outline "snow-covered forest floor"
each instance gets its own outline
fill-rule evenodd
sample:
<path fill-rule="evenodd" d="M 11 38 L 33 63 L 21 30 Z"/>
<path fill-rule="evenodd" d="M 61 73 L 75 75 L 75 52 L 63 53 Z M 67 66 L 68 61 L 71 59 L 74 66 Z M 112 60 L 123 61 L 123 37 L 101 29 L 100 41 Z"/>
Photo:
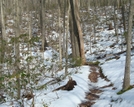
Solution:
<path fill-rule="evenodd" d="M 114 29 L 112 30 L 108 30 L 108 27 L 102 27 L 103 29 L 102 30 L 97 32 L 95 38 L 95 42 L 90 42 L 94 40 L 94 38 L 90 32 L 84 32 L 85 34 L 84 38 L 85 54 L 88 63 L 89 62 L 94 62 L 99 61 L 98 67 L 96 66 L 84 65 L 79 67 L 69 68 L 68 71 L 69 73 L 67 77 L 64 77 L 65 69 L 58 71 L 57 70 L 57 60 L 58 52 L 50 47 L 43 54 L 45 59 L 44 62 L 48 68 L 52 66 L 53 69 L 50 69 L 51 73 L 53 70 L 53 75 L 49 72 L 45 73 L 45 77 L 42 73 L 42 76 L 37 83 L 33 84 L 34 85 L 33 96 L 29 101 L 28 97 L 23 99 L 24 107 L 31 107 L 34 103 L 34 107 L 78 107 L 82 102 L 84 105 L 84 102 L 88 104 L 89 100 L 93 100 L 89 103 L 93 103 L 92 107 L 133 107 L 134 103 L 134 88 L 131 89 L 122 94 L 117 94 L 122 88 L 123 81 L 124 75 L 126 52 L 125 54 L 126 47 L 125 38 L 123 35 L 123 31 L 119 30 L 120 34 L 118 36 L 118 43 L 117 40 L 117 36 L 116 38 Z M 64 90 L 60 90 L 52 91 L 59 87 L 65 85 L 68 81 L 70 76 L 72 79 L 76 81 L 77 84 L 75 86 L 71 91 Z M 89 78 L 90 73 L 94 71 L 95 68 L 95 71 L 99 73 L 100 69 L 105 77 L 106 78 L 102 78 L 99 74 L 98 77 L 97 82 L 93 83 Z M 132 87 L 134 87 L 134 49 L 132 49 L 131 58 L 131 74 L 130 74 Z M 0 107 L 18 107 L 17 102 L 13 98 L 11 102 L 11 100 L 0 104 Z M 92 94 L 93 90 L 97 90 L 97 89 L 101 92 L 95 92 L 95 95 L 91 98 L 87 98 L 89 93 Z M 37 50 L 38 54 L 42 54 L 43 53 L 38 51 Z M 134 42 L 134 34 L 133 37 L 132 41 Z M 67 50 L 71 50 L 70 48 Z M 84 106 L 82 107 L 86 107 L 88 106 Z M 134 47 L 133 45 L 132 48 Z"/>
<path fill-rule="evenodd" d="M 36 90 L 35 89 L 34 95 L 34 99 L 35 107 L 44 107 L 44 105 L 48 106 L 49 107 L 68 107 L 68 106 L 72 107 L 76 107 L 82 102 L 86 101 L 85 96 L 87 91 L 88 93 L 90 89 L 100 87 L 106 86 L 112 83 L 114 85 L 105 88 L 101 88 L 99 89 L 103 91 L 99 94 L 100 97 L 96 100 L 93 102 L 97 102 L 92 106 L 95 107 L 106 107 L 104 106 L 111 107 L 119 107 L 117 106 L 124 107 L 133 107 L 134 103 L 134 99 L 133 92 L 134 94 L 134 89 L 132 89 L 120 95 L 117 95 L 117 91 L 118 93 L 122 88 L 122 84 L 124 75 L 125 61 L 125 52 L 122 54 L 116 55 L 120 58 L 115 57 L 114 54 L 120 52 L 120 45 L 116 44 L 115 45 L 116 38 L 114 35 L 114 31 L 108 31 L 108 30 L 100 32 L 100 41 L 97 41 L 95 45 L 92 49 L 93 50 L 103 49 L 103 54 L 107 55 L 102 59 L 97 61 L 100 61 L 100 67 L 101 67 L 104 74 L 110 81 L 108 82 L 103 79 L 99 77 L 98 76 L 98 81 L 97 83 L 93 83 L 88 79 L 88 75 L 91 73 L 90 66 L 83 66 L 75 68 L 69 68 L 70 76 L 78 83 L 72 91 L 59 90 L 59 91 L 52 92 L 54 89 L 65 84 L 68 80 L 68 78 L 63 79 L 62 81 L 52 85 L 47 85 L 46 89 Z M 133 67 L 134 59 L 134 50 L 132 50 L 131 63 L 131 85 L 134 85 L 134 79 L 133 81 L 134 71 L 134 65 Z M 45 78 L 39 82 L 38 85 L 39 86 L 46 83 L 51 80 L 53 80 L 53 78 Z M 44 56 L 51 59 L 52 58 L 51 54 L 52 56 L 51 50 L 48 50 L 44 52 Z M 86 58 L 89 59 L 93 59 L 97 58 L 95 54 L 90 55 L 88 51 L 86 54 Z M 25 99 L 25 107 L 30 107 L 32 100 L 29 100 Z M 63 70 L 56 73 L 56 77 L 61 77 L 64 72 L 64 70 Z M 3 104 L 0 105 L 2 107 L 9 107 L 11 104 L 11 102 Z M 110 45 L 115 44 L 112 48 L 116 48 L 115 49 L 111 49 Z M 114 51 L 113 54 L 106 54 L 107 53 L 111 53 L 109 52 Z M 101 51 L 97 51 L 97 55 L 101 53 Z M 88 47 L 85 43 L 86 48 Z M 107 37 L 108 38 L 110 39 L 108 41 Z M 92 57 L 95 56 L 95 58 Z"/>

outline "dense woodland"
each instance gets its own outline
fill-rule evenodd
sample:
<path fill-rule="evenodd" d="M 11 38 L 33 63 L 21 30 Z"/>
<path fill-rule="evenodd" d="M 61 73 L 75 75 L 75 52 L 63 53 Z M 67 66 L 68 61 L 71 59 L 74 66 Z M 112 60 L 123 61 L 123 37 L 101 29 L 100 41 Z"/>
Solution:
<path fill-rule="evenodd" d="M 33 102 L 31 107 L 34 107 L 34 97 L 33 92 L 42 88 L 47 88 L 47 84 L 43 85 L 45 86 L 37 87 L 39 81 L 43 78 L 51 77 L 54 81 L 53 82 L 57 83 L 69 75 L 68 69 L 76 67 L 83 65 L 89 65 L 94 62 L 98 62 L 98 60 L 106 57 L 108 55 L 103 53 L 103 50 L 92 50 L 93 47 L 97 47 L 96 44 L 99 40 L 98 33 L 104 30 L 115 30 L 114 36 L 116 39 L 115 43 L 111 45 L 111 48 L 118 44 L 121 50 L 120 52 L 114 53 L 116 56 L 122 53 L 126 52 L 126 57 L 125 72 L 123 85 L 121 91 L 124 91 L 131 87 L 130 82 L 130 73 L 131 51 L 134 47 L 134 44 L 132 40 L 133 21 L 134 9 L 134 0 L 0 0 L 0 103 L 8 101 L 16 101 L 20 103 L 20 107 L 24 107 L 23 103 L 23 99 L 29 95 L 30 99 L 33 98 Z M 47 50 L 52 50 L 53 56 L 50 62 L 49 59 L 45 59 L 45 54 L 43 53 Z M 55 76 L 57 72 L 65 68 L 63 77 L 57 77 Z M 85 55 L 87 52 L 91 55 L 95 56 L 93 60 L 89 59 Z M 113 54 L 113 52 L 107 54 L 109 55 Z M 89 47 L 84 47 L 84 44 Z"/>

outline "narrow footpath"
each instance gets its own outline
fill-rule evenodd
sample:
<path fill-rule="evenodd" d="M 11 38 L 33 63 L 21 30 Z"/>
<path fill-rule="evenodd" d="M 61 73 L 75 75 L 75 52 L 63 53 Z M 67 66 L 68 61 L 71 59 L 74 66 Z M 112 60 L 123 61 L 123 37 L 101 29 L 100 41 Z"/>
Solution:
<path fill-rule="evenodd" d="M 107 78 L 107 77 L 104 76 L 102 72 L 100 67 L 97 65 L 89 65 L 90 67 L 90 72 L 89 70 L 90 73 L 88 77 L 91 83 L 88 84 L 92 86 L 92 88 L 90 88 L 88 93 L 86 93 L 86 98 L 85 96 L 86 101 L 84 101 L 78 106 L 81 107 L 91 107 L 94 103 L 95 105 L 95 103 L 99 98 L 101 94 L 102 93 L 104 88 L 111 87 L 114 85 L 111 83 L 110 82 Z M 103 79 L 107 82 L 109 82 L 109 85 L 104 86 L 100 87 L 97 86 L 93 84 L 95 84 L 100 81 L 99 80 L 98 78 L 100 77 L 102 79 Z"/>

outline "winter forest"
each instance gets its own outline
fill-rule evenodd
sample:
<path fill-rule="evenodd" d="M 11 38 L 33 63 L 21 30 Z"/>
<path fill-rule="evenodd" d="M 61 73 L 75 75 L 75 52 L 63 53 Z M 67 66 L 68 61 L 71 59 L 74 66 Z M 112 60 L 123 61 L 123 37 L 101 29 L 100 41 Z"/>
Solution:
<path fill-rule="evenodd" d="M 0 0 L 0 107 L 134 107 L 134 34 L 134 0 Z"/>

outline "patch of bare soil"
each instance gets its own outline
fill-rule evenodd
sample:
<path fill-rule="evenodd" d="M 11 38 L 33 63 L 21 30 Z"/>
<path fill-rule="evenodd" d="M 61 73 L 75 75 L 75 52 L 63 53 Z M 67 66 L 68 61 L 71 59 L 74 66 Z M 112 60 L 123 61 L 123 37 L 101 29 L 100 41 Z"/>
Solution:
<path fill-rule="evenodd" d="M 80 107 L 92 107 L 90 106 L 96 103 L 94 102 L 86 101 L 88 102 L 84 102 L 80 104 Z"/>
<path fill-rule="evenodd" d="M 86 99 L 91 100 L 95 100 L 99 98 L 99 95 L 94 94 L 92 93 L 88 93 L 86 97 Z"/>
<path fill-rule="evenodd" d="M 98 75 L 100 74 L 95 71 L 94 71 L 90 73 L 88 77 L 90 81 L 94 83 L 98 82 Z"/>
<path fill-rule="evenodd" d="M 112 82 L 111 84 L 105 86 L 99 87 L 101 88 L 105 88 L 113 86 Z"/>
<path fill-rule="evenodd" d="M 104 91 L 101 90 L 99 89 L 90 89 L 90 92 L 96 94 L 98 94 Z"/>
<path fill-rule="evenodd" d="M 100 95 L 103 91 L 100 89 L 109 87 L 113 86 L 113 84 L 109 84 L 109 85 L 101 87 L 98 87 L 94 88 L 94 87 L 90 89 L 88 93 L 87 92 L 85 99 L 86 97 L 86 101 L 85 101 L 80 104 L 79 103 L 79 107 L 91 107 L 94 103 L 95 105 L 95 100 L 96 102 L 97 98 L 98 100 Z M 91 82 L 96 83 L 98 82 L 98 77 L 100 77 L 107 81 L 110 81 L 107 79 L 108 78 L 103 75 L 101 70 L 99 66 L 98 67 L 96 66 L 91 66 L 90 68 L 90 72 L 91 72 L 88 77 Z M 100 72 L 97 72 L 97 68 L 99 71 Z"/>
<path fill-rule="evenodd" d="M 98 89 L 90 89 L 90 92 L 86 94 L 86 97 L 87 101 L 83 102 L 78 106 L 81 107 L 91 107 L 94 103 L 95 105 L 95 100 L 99 99 L 99 93 L 104 92 L 102 90 Z"/>

